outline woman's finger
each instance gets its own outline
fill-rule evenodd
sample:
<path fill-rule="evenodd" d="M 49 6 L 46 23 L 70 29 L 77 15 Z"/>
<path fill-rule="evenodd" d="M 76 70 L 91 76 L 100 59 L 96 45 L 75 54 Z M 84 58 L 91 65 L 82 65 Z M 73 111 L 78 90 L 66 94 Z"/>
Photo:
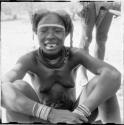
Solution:
<path fill-rule="evenodd" d="M 87 122 L 88 122 L 88 120 L 85 116 L 81 115 L 79 117 L 82 121 Z"/>
<path fill-rule="evenodd" d="M 75 114 L 80 120 L 84 122 L 88 122 L 88 120 L 84 115 L 80 115 L 75 113 Z"/>

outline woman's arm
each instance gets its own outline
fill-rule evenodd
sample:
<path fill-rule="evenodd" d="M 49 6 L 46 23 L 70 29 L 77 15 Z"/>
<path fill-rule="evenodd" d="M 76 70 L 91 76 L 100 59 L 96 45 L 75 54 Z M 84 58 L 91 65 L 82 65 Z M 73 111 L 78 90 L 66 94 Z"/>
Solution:
<path fill-rule="evenodd" d="M 33 101 L 38 99 L 31 100 L 33 99 L 30 98 L 21 91 L 25 91 L 26 90 L 19 91 L 22 89 L 26 89 L 24 88 L 23 88 L 24 81 L 22 80 L 22 81 L 20 80 L 20 85 L 18 85 L 18 80 L 20 79 L 24 79 L 23 78 L 27 71 L 31 70 L 31 68 L 30 67 L 32 66 L 31 62 L 33 61 L 28 59 L 30 58 L 26 56 L 18 60 L 17 64 L 14 67 L 14 68 L 4 75 L 2 79 L 2 106 L 8 110 L 16 112 L 30 116 L 32 116 L 45 120 L 47 118 L 47 114 L 48 114 L 51 108 L 41 104 L 35 101 Z M 39 109 L 42 110 L 44 109 L 44 112 L 39 112 Z M 18 86 L 22 87 L 22 88 L 17 89 L 19 88 L 17 87 Z M 34 92 L 32 88 L 32 96 Z M 27 92 L 29 90 L 31 90 L 27 88 Z M 31 93 L 31 91 L 28 92 Z M 42 114 L 41 115 L 41 116 L 38 115 Z M 17 86 L 16 85 L 17 83 Z M 21 85 L 22 83 L 22 86 Z"/>
<path fill-rule="evenodd" d="M 78 50 L 75 56 L 77 57 L 78 63 L 82 64 L 83 66 L 94 74 L 99 75 L 104 74 L 102 73 L 110 71 L 112 74 L 113 75 L 119 75 L 120 77 L 120 73 L 116 68 L 109 64 L 99 59 L 93 57 L 86 52 L 82 49 L 78 49 Z"/>
<path fill-rule="evenodd" d="M 7 82 L 3 84 L 2 85 L 2 98 L 1 105 L 5 108 L 9 110 L 16 111 L 14 112 L 19 112 L 23 114 L 30 115 L 32 115 L 32 110 L 30 109 L 32 109 L 35 102 L 35 101 L 32 100 L 25 96 L 16 88 L 15 87 L 14 85 L 9 82 L 7 84 Z"/>
<path fill-rule="evenodd" d="M 16 111 L 18 109 L 13 107 L 15 106 L 13 105 L 16 105 L 16 99 L 22 98 L 21 97 L 21 95 L 20 94 L 15 87 L 14 88 L 13 82 L 17 81 L 15 80 L 23 79 L 23 78 L 28 70 L 29 67 L 28 60 L 26 60 L 27 56 L 25 57 L 26 56 L 22 57 L 19 59 L 14 67 L 4 75 L 3 75 L 1 80 L 2 82 L 2 106 L 10 110 Z"/>
<path fill-rule="evenodd" d="M 81 49 L 80 49 L 76 52 L 76 56 L 78 63 L 82 64 L 84 66 L 93 73 L 96 75 L 88 82 L 86 89 L 87 99 L 83 102 L 80 104 L 87 106 L 88 108 L 91 112 L 95 110 L 98 106 L 106 101 L 112 97 L 116 95 L 115 94 L 119 88 L 120 87 L 121 79 L 121 75 L 119 71 L 112 66 L 98 59 L 96 59 L 91 56 Z"/>
<path fill-rule="evenodd" d="M 27 54 L 19 58 L 17 62 L 16 63 L 13 68 L 3 75 L 1 79 L 2 83 L 9 82 L 13 83 L 14 81 L 19 79 L 23 79 L 23 78 L 28 70 L 30 70 L 31 64 L 31 55 Z"/>

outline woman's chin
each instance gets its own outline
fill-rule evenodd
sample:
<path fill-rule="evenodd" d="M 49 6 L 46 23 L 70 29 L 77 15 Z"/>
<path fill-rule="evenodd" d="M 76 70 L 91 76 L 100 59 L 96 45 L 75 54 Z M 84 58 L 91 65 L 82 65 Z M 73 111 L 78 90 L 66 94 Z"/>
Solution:
<path fill-rule="evenodd" d="M 57 49 L 46 49 L 42 51 L 44 51 L 44 52 L 51 55 L 56 54 L 61 50 Z"/>

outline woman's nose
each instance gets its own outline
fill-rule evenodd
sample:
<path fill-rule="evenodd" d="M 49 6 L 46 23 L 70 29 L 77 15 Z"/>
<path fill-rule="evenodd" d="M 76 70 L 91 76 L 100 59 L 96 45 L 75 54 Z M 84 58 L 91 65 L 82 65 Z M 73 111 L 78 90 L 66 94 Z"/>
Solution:
<path fill-rule="evenodd" d="M 50 30 L 49 30 L 47 34 L 47 38 L 50 38 L 48 39 L 53 38 L 54 38 L 54 31 Z"/>

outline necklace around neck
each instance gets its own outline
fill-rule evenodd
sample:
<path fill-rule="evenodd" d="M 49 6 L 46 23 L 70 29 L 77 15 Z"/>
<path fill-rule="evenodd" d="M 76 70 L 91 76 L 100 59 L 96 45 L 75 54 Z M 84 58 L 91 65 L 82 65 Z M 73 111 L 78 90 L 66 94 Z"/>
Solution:
<path fill-rule="evenodd" d="M 40 62 L 47 66 L 47 67 L 52 68 L 59 68 L 64 65 L 67 61 L 69 54 L 69 53 L 65 47 L 63 47 L 63 49 L 61 51 L 60 57 L 59 55 L 58 57 L 54 59 L 50 59 L 46 57 L 45 56 L 41 50 L 39 48 L 38 53 L 38 54 Z"/>

